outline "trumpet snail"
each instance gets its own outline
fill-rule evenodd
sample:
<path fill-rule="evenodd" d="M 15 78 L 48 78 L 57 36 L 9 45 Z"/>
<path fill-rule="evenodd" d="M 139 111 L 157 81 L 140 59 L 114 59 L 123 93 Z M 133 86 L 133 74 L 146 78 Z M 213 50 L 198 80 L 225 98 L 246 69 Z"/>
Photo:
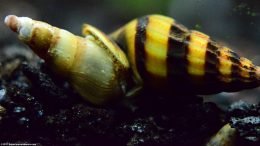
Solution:
<path fill-rule="evenodd" d="M 73 34 L 65 30 L 54 27 L 44 22 L 36 21 L 26 17 L 19 17 L 11 15 L 6 17 L 5 22 L 8 27 L 18 34 L 20 39 L 24 42 L 39 56 L 44 59 L 49 66 L 58 74 L 64 76 L 68 80 L 78 93 L 89 101 L 95 104 L 103 104 L 116 98 L 125 96 L 130 92 L 136 92 L 144 86 L 162 92 L 188 92 L 192 94 L 212 94 L 224 91 L 238 91 L 243 89 L 254 88 L 260 86 L 260 67 L 254 65 L 248 59 L 239 56 L 230 49 L 212 40 L 206 34 L 193 30 L 189 30 L 171 18 L 159 15 L 150 15 L 133 20 L 121 28 L 107 36 L 103 33 L 91 25 L 85 24 L 82 31 L 84 38 Z"/>
<path fill-rule="evenodd" d="M 89 25 L 85 25 L 84 28 L 85 38 L 77 36 L 65 30 L 54 27 L 44 22 L 36 21 L 26 17 L 18 17 L 11 15 L 5 18 L 6 25 L 15 32 L 17 32 L 20 40 L 27 44 L 37 55 L 46 61 L 46 62 L 55 73 L 62 76 L 68 80 L 78 93 L 91 102 L 95 104 L 104 104 L 108 101 L 110 101 L 117 97 L 123 96 L 126 91 L 126 80 L 129 67 L 126 57 L 119 47 L 111 41 L 101 32 L 95 28 Z"/>

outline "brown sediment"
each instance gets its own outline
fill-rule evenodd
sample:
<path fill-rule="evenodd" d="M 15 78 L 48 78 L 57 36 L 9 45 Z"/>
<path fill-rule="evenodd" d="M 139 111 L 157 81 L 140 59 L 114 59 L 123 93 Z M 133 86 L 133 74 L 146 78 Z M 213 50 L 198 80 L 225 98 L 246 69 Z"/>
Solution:
<path fill-rule="evenodd" d="M 18 32 L 18 28 L 19 22 L 18 21 L 18 17 L 14 15 L 9 15 L 5 17 L 5 22 L 4 20 L 5 23 L 12 31 L 17 32 Z"/>

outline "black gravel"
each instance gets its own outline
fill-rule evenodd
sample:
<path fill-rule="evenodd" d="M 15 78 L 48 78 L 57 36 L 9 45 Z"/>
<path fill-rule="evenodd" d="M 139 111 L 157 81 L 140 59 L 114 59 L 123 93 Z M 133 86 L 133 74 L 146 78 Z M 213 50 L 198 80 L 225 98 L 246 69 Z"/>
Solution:
<path fill-rule="evenodd" d="M 147 89 L 138 95 L 138 97 L 111 105 L 98 107 L 91 104 L 81 98 L 70 86 L 64 79 L 56 76 L 48 69 L 43 62 L 38 59 L 32 59 L 25 57 L 10 56 L 5 58 L 1 58 L 0 104 L 6 111 L 0 113 L 0 142 L 21 143 L 36 143 L 40 145 L 105 145 L 167 145 L 186 146 L 205 145 L 209 138 L 217 132 L 229 119 L 234 127 L 237 128 L 241 136 L 252 141 L 251 144 L 257 143 L 259 136 L 259 105 L 240 105 L 231 108 L 228 114 L 218 108 L 215 103 L 207 102 L 203 102 L 202 97 L 194 96 L 177 95 L 169 97 L 152 93 Z"/>
<path fill-rule="evenodd" d="M 251 105 L 242 101 L 238 101 L 240 102 L 233 103 L 229 109 L 229 113 L 228 113 L 232 127 L 236 128 L 240 136 L 244 138 L 242 139 L 245 140 L 239 143 L 244 143 L 244 145 L 254 144 L 255 145 L 260 145 L 260 103 Z"/>

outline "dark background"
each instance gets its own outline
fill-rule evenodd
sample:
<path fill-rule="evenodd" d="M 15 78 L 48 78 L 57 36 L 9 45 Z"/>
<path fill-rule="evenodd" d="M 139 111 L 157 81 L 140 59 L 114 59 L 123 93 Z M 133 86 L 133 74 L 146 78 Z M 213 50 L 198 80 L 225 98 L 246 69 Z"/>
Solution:
<path fill-rule="evenodd" d="M 19 42 L 15 35 L 10 30 L 5 27 L 3 22 L 6 15 L 13 14 L 20 16 L 27 16 L 37 20 L 45 21 L 55 26 L 66 29 L 78 35 L 80 35 L 82 23 L 88 23 L 93 25 L 108 33 L 112 31 L 134 18 L 149 14 L 154 14 L 154 13 L 166 15 L 174 18 L 189 28 L 198 30 L 203 32 L 218 40 L 232 48 L 237 52 L 253 61 L 256 65 L 260 65 L 260 0 L 254 0 L 183 0 L 116 0 L 77 0 L 73 1 L 69 0 L 0 0 L 0 17 L 1 21 L 0 26 L 0 50 L 6 48 L 16 46 L 26 48 L 23 44 Z M 213 96 L 216 98 L 206 98 L 211 100 L 213 99 L 225 105 L 234 100 L 242 99 L 252 103 L 260 100 L 260 88 L 257 89 L 245 91 L 237 93 L 222 93 Z"/>

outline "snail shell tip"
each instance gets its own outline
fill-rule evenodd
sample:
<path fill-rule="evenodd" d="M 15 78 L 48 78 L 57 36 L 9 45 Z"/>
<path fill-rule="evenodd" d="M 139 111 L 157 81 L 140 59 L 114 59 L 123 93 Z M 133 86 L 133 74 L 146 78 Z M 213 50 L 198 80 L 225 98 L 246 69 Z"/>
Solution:
<path fill-rule="evenodd" d="M 6 16 L 4 21 L 6 25 L 7 26 L 12 30 L 15 32 L 19 31 L 18 30 L 19 20 L 18 22 L 18 17 L 14 15 L 9 15 L 7 16 Z"/>
<path fill-rule="evenodd" d="M 13 31 L 17 33 L 18 33 L 19 37 L 20 37 L 24 40 L 26 40 L 30 39 L 31 35 L 31 32 L 33 28 L 33 26 L 35 23 L 31 18 L 25 17 L 18 17 L 14 15 L 10 15 L 6 16 L 4 21 L 7 27 L 8 27 Z"/>

